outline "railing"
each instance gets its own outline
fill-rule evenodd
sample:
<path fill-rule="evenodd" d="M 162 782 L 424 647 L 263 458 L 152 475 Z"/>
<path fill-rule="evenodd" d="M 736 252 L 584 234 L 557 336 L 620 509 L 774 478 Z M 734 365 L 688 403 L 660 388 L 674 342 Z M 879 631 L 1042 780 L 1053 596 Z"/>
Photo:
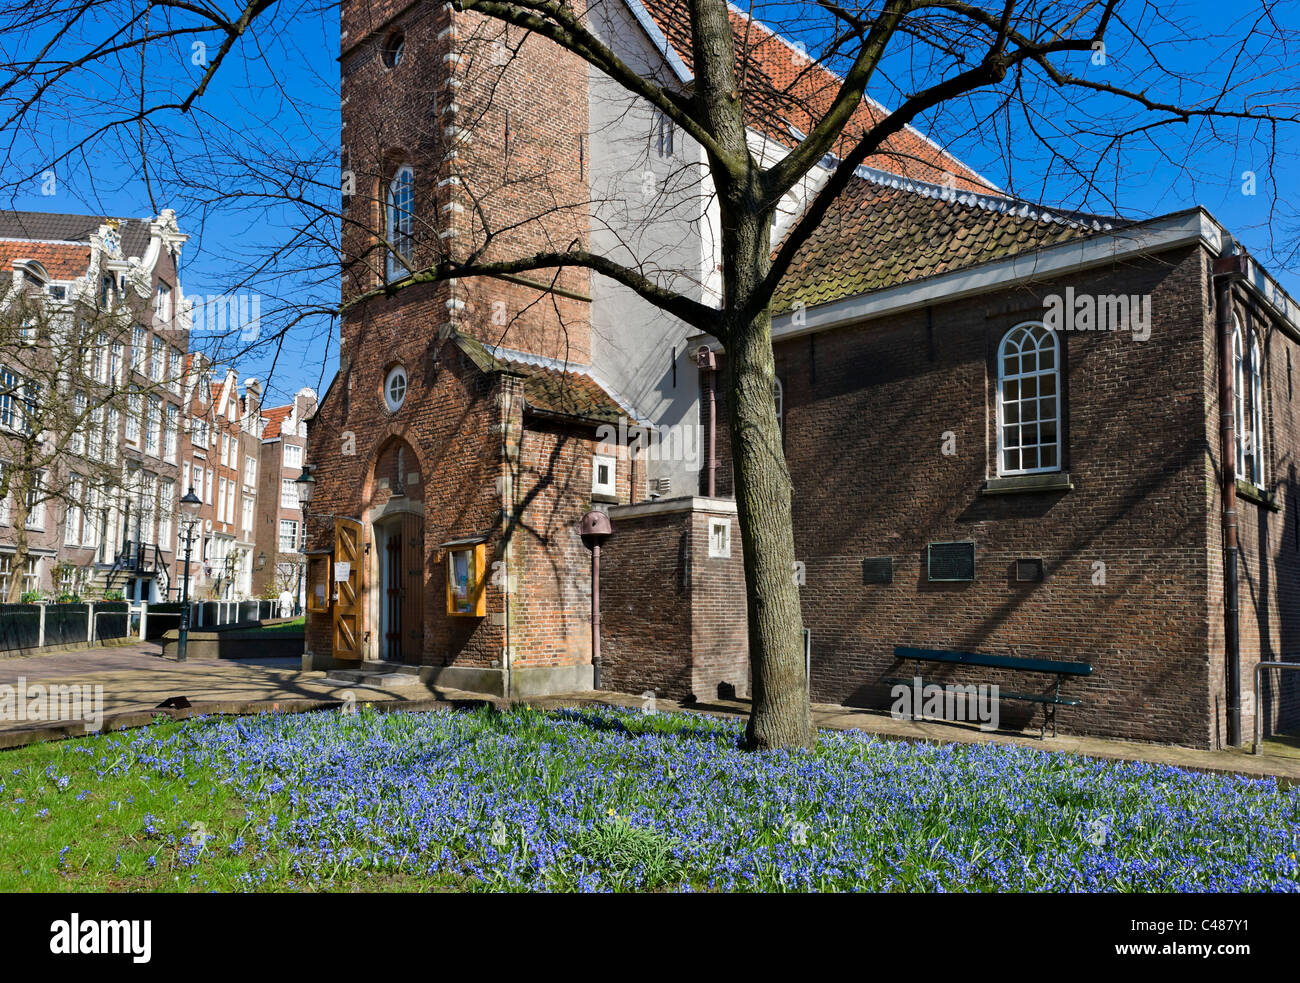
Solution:
<path fill-rule="evenodd" d="M 1261 679 L 1261 671 L 1266 668 L 1273 669 L 1300 669 L 1300 662 L 1288 662 L 1267 661 L 1258 663 L 1255 669 L 1254 692 L 1255 734 L 1253 753 L 1260 754 L 1263 737 L 1263 720 L 1262 703 L 1260 699 Z"/>
<path fill-rule="evenodd" d="M 178 603 L 129 601 L 59 604 L 0 604 L 0 650 L 30 649 L 73 644 L 94 644 L 114 639 L 137 638 L 143 641 L 161 639 L 165 632 L 179 627 L 182 606 Z M 278 600 L 253 600 L 239 601 L 191 601 L 190 628 L 196 629 L 244 623 L 279 617 L 281 613 Z M 302 612 L 295 601 L 290 616 L 297 617 Z"/>
<path fill-rule="evenodd" d="M 156 573 L 167 569 L 159 545 L 128 540 L 124 542 L 122 551 L 117 555 L 114 568 L 134 573 Z"/>

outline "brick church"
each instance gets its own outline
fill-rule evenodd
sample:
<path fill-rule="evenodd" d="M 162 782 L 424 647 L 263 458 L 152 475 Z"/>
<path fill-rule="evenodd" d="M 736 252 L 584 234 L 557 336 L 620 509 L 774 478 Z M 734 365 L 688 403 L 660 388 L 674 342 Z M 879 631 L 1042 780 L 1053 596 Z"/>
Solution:
<path fill-rule="evenodd" d="M 1242 695 L 1241 734 L 1254 727 L 1253 674 L 1257 662 L 1300 658 L 1298 415 L 1292 380 L 1300 334 L 1297 305 L 1209 213 L 1200 207 L 1141 222 L 1058 211 L 1011 197 L 911 128 L 871 157 L 801 253 L 774 300 L 775 397 L 790 476 L 812 699 L 887 709 L 896 645 L 1088 661 L 1094 674 L 1070 684 L 1082 704 L 1060 718 L 1064 731 L 1207 747 L 1229 740 L 1234 691 Z M 575 243 L 634 262 L 702 303 L 719 304 L 718 214 L 701 188 L 703 150 L 650 108 L 548 41 L 439 3 L 349 0 L 342 5 L 343 314 L 339 369 L 309 425 L 308 658 L 318 668 L 378 660 L 416 665 L 432 683 L 512 696 L 592 688 L 590 555 L 577 530 L 584 512 L 603 509 L 614 527 L 601 558 L 601 689 L 701 700 L 748 693 L 743 569 L 727 450 L 725 350 L 612 280 L 577 268 L 434 283 L 418 272 L 446 257 L 511 258 Z M 746 41 L 750 147 L 763 163 L 785 153 L 833 96 L 839 80 L 802 67 L 791 44 L 733 8 L 733 27 Z M 686 6 L 678 0 L 600 0 L 586 9 L 591 28 L 633 69 L 686 92 L 693 80 Z M 1268 730 L 1295 724 L 1295 691 L 1274 682 L 1260 706 Z M 772 241 L 788 230 L 828 172 L 817 172 L 779 204 Z M 852 126 L 869 126 L 887 110 L 865 100 Z"/>

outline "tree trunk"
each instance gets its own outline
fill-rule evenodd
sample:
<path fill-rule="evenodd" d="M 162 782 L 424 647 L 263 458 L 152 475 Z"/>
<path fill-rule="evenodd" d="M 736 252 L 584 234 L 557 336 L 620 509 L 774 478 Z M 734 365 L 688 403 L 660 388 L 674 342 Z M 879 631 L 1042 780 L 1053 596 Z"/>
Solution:
<path fill-rule="evenodd" d="M 29 492 L 26 482 L 19 482 L 13 508 L 10 516 L 14 535 L 14 551 L 11 555 L 12 567 L 6 602 L 13 604 L 20 603 L 23 590 L 23 579 L 26 563 L 30 553 L 28 534 L 26 526 L 30 515 L 30 510 L 27 503 Z"/>
<path fill-rule="evenodd" d="M 746 575 L 749 655 L 752 672 L 752 707 L 745 740 L 750 749 L 815 746 L 805 667 L 799 592 L 794 573 L 795 556 L 792 523 L 791 483 L 782 448 L 774 401 L 775 376 L 769 312 L 765 310 L 746 325 L 734 326 L 727 349 L 729 419 L 736 499 Z"/>

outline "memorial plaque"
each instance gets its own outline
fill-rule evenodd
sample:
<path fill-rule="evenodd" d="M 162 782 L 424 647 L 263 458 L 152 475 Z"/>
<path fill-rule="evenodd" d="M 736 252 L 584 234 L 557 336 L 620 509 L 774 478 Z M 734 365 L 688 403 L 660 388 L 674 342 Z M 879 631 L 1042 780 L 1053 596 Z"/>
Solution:
<path fill-rule="evenodd" d="M 863 584 L 891 584 L 893 579 L 892 557 L 873 557 L 862 560 L 863 572 Z"/>
<path fill-rule="evenodd" d="M 975 573 L 975 544 L 971 542 L 953 542 L 928 544 L 927 553 L 928 580 L 933 581 L 949 582 L 962 581 L 973 581 Z"/>

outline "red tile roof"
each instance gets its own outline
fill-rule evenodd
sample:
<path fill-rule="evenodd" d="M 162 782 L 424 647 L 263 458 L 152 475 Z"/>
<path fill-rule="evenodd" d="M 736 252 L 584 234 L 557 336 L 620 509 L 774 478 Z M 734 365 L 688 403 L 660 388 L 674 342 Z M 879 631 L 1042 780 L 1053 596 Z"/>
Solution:
<path fill-rule="evenodd" d="M 734 7 L 729 7 L 737 58 L 738 76 L 750 128 L 790 148 L 801 138 L 790 132 L 792 126 L 806 135 L 831 106 L 843 80 L 838 75 L 813 61 L 792 43 Z M 887 139 L 879 152 L 863 161 L 868 167 L 940 185 L 950 173 L 958 190 L 998 191 L 987 180 L 913 129 L 905 129 Z M 674 50 L 693 71 L 692 41 L 688 9 L 683 0 L 640 0 Z M 888 115 L 888 110 L 873 101 L 862 101 L 834 148 L 835 155 L 843 157 L 864 133 Z"/>
<path fill-rule="evenodd" d="M 277 439 L 281 436 L 283 422 L 289 416 L 293 409 L 292 405 L 263 409 L 261 414 L 264 421 L 264 427 L 262 435 L 263 440 Z"/>
<path fill-rule="evenodd" d="M 90 251 L 88 247 L 76 245 L 0 240 L 0 273 L 7 275 L 11 273 L 14 260 L 22 259 L 34 260 L 42 264 L 53 280 L 70 280 L 85 274 L 89 265 Z"/>

